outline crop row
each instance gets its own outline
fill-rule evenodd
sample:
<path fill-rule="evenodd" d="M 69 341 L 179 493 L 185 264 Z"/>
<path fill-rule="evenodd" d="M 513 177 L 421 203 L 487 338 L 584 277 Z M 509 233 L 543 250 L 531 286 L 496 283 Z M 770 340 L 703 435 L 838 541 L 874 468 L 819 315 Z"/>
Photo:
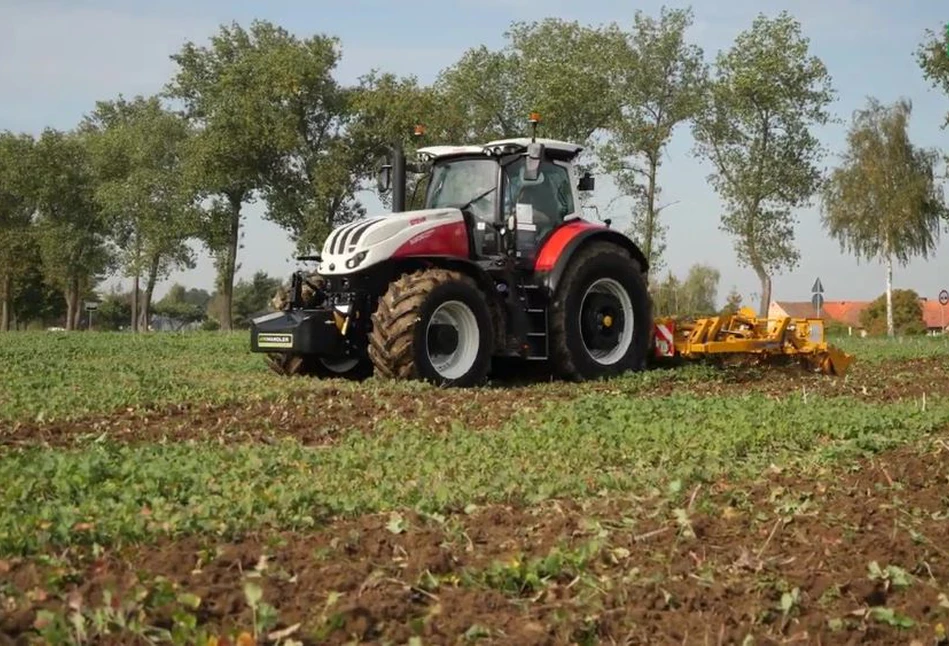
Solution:
<path fill-rule="evenodd" d="M 475 433 L 459 427 L 438 432 L 401 422 L 380 423 L 374 434 L 349 433 L 333 446 L 314 449 L 290 441 L 272 445 L 217 446 L 185 443 L 126 446 L 97 441 L 76 450 L 35 449 L 7 453 L 0 463 L 0 554 L 25 553 L 68 544 L 109 543 L 185 533 L 207 533 L 223 536 L 258 527 L 298 529 L 315 526 L 330 515 L 363 513 L 406 506 L 430 510 L 457 510 L 472 502 L 534 502 L 553 497 L 583 497 L 603 492 L 638 491 L 677 480 L 684 483 L 737 475 L 754 475 L 773 464 L 789 464 L 875 451 L 909 441 L 949 425 L 949 400 L 881 405 L 844 399 L 776 400 L 762 396 L 703 398 L 684 395 L 647 399 L 589 395 L 516 416 L 498 431 Z"/>

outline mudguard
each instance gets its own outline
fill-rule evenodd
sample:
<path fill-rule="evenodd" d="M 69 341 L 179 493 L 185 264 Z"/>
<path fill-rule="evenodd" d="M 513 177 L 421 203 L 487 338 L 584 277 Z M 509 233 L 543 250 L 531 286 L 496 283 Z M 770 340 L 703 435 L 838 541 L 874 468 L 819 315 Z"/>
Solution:
<path fill-rule="evenodd" d="M 572 258 L 583 245 L 597 241 L 611 242 L 627 250 L 639 264 L 644 274 L 649 271 L 648 261 L 640 249 L 629 237 L 602 224 L 581 220 L 576 220 L 560 227 L 550 235 L 537 254 L 534 270 L 540 284 L 546 288 L 551 296 L 555 293 L 561 279 Z"/>

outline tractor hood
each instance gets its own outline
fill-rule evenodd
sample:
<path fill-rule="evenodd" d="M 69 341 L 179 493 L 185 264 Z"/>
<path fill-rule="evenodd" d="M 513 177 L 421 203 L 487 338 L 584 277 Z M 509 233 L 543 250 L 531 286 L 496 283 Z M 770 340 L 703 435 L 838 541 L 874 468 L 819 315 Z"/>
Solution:
<path fill-rule="evenodd" d="M 353 273 L 389 258 L 404 245 L 423 233 L 441 226 L 465 222 L 461 211 L 453 208 L 440 208 L 387 214 L 378 216 L 372 216 L 340 226 L 327 237 L 322 250 L 318 272 L 322 275 L 340 275 Z"/>

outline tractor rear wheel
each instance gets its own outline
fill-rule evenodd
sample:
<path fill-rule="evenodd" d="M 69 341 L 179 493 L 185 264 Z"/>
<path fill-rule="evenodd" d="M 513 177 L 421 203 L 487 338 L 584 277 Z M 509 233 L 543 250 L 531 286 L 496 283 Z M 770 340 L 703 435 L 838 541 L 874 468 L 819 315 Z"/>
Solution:
<path fill-rule="evenodd" d="M 389 379 L 418 379 L 441 385 L 468 387 L 478 385 L 485 380 L 489 370 L 494 341 L 492 323 L 487 301 L 475 281 L 461 272 L 433 268 L 404 275 L 391 283 L 372 316 L 372 328 L 368 353 L 378 375 Z"/>
<path fill-rule="evenodd" d="M 550 329 L 552 357 L 555 370 L 564 378 L 579 381 L 612 377 L 627 371 L 638 371 L 645 367 L 652 329 L 652 310 L 647 288 L 639 263 L 621 248 L 611 243 L 595 243 L 579 251 L 568 267 L 550 306 Z"/>

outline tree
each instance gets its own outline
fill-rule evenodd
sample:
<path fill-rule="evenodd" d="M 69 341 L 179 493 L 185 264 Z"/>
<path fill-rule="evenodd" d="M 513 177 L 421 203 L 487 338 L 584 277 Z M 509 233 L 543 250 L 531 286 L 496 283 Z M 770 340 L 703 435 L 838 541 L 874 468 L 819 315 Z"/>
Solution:
<path fill-rule="evenodd" d="M 917 47 L 916 58 L 925 79 L 929 81 L 933 87 L 941 89 L 945 94 L 949 95 L 949 31 L 942 28 L 937 32 L 926 29 L 926 39 Z M 947 113 L 942 128 L 949 126 L 949 113 Z"/>
<path fill-rule="evenodd" d="M 548 18 L 539 22 L 513 24 L 505 35 L 508 42 L 501 51 L 492 51 L 483 46 L 466 51 L 459 61 L 441 72 L 435 86 L 443 104 L 451 109 L 456 124 L 453 130 L 457 143 L 483 142 L 493 138 L 528 135 L 527 118 L 531 111 L 539 111 L 544 121 L 543 136 L 569 140 L 585 145 L 597 131 L 608 127 L 618 112 L 612 98 L 613 66 L 623 46 L 623 33 L 614 25 L 602 28 L 585 27 L 574 21 Z"/>
<path fill-rule="evenodd" d="M 168 292 L 154 307 L 156 314 L 167 317 L 177 322 L 181 326 L 204 320 L 206 316 L 206 307 L 211 298 L 207 291 L 193 288 L 189 290 L 182 285 L 175 283 Z"/>
<path fill-rule="evenodd" d="M 807 205 L 819 188 L 822 177 L 817 163 L 823 152 L 809 127 L 826 123 L 830 117 L 825 109 L 834 97 L 830 77 L 822 60 L 809 54 L 809 44 L 798 23 L 785 11 L 773 20 L 759 14 L 749 30 L 739 34 L 731 50 L 717 54 L 716 73 L 694 126 L 697 154 L 711 162 L 715 171 L 708 178 L 724 202 L 721 229 L 735 237 L 735 251 L 739 264 L 753 268 L 761 284 L 760 316 L 766 316 L 771 300 L 771 275 L 795 267 L 800 257 L 795 245 L 792 209 Z"/>
<path fill-rule="evenodd" d="M 350 101 L 352 90 L 341 87 L 332 76 L 340 57 L 339 40 L 322 34 L 299 40 L 285 30 L 266 23 L 255 23 L 251 31 L 256 42 L 254 73 L 260 80 L 258 91 L 273 108 L 267 119 L 274 127 L 276 156 L 266 172 L 262 195 L 268 206 L 267 217 L 289 231 L 300 253 L 305 253 L 320 247 L 325 237 L 332 228 L 362 215 L 363 211 L 355 198 L 358 174 L 354 173 L 355 153 L 345 131 L 351 118 Z"/>
<path fill-rule="evenodd" d="M 13 322 L 17 329 L 26 329 L 30 323 L 37 322 L 44 326 L 52 322 L 66 320 L 66 305 L 61 292 L 47 282 L 44 275 L 36 235 L 28 237 L 27 247 L 17 266 L 16 276 L 13 282 L 13 297 L 11 302 Z"/>
<path fill-rule="evenodd" d="M 896 334 L 892 298 L 893 260 L 905 266 L 913 256 L 926 257 L 935 250 L 941 224 L 949 213 L 940 187 L 936 181 L 934 168 L 938 158 L 937 150 L 916 148 L 909 139 L 908 124 L 912 109 L 909 101 L 901 100 L 890 106 L 884 106 L 875 99 L 870 99 L 866 108 L 856 113 L 847 137 L 848 147 L 840 167 L 833 171 L 823 190 L 823 224 L 833 238 L 838 239 L 842 250 L 849 250 L 859 259 L 879 259 L 884 263 L 886 272 L 887 330 L 889 336 Z"/>
<path fill-rule="evenodd" d="M 441 99 L 434 88 L 420 85 L 415 77 L 400 78 L 392 74 L 372 71 L 359 79 L 358 86 L 352 90 L 350 97 L 352 119 L 347 129 L 347 135 L 353 155 L 349 169 L 353 181 L 360 186 L 373 182 L 380 163 L 387 158 L 393 145 L 399 143 L 410 160 L 416 149 L 434 142 L 455 142 L 464 140 L 464 135 L 456 120 L 451 104 Z M 419 208 L 424 201 L 424 179 L 407 172 L 406 208 Z M 378 196 L 384 207 L 391 208 L 391 191 Z M 411 136 L 417 125 L 423 126 L 424 135 L 420 137 Z"/>
<path fill-rule="evenodd" d="M 240 280 L 235 288 L 235 322 L 238 327 L 249 327 L 251 318 L 256 315 L 268 309 L 270 300 L 281 285 L 280 279 L 271 277 L 264 271 L 256 271 L 250 281 Z"/>
<path fill-rule="evenodd" d="M 653 311 L 656 316 L 676 316 L 680 315 L 679 299 L 681 290 L 681 286 L 680 282 L 670 270 L 664 280 L 658 283 L 652 283 L 650 290 L 653 304 Z"/>
<path fill-rule="evenodd" d="M 867 332 L 872 335 L 886 334 L 892 337 L 892 328 L 900 335 L 924 334 L 926 330 L 920 298 L 914 290 L 897 290 L 883 294 L 876 299 L 865 309 L 860 314 L 860 323 Z"/>
<path fill-rule="evenodd" d="M 708 265 L 698 263 L 691 266 L 687 275 L 680 288 L 681 293 L 680 304 L 683 313 L 692 317 L 713 316 L 717 310 L 716 304 L 720 272 L 716 269 Z"/>
<path fill-rule="evenodd" d="M 157 97 L 139 97 L 130 101 L 120 98 L 114 101 L 98 103 L 95 111 L 84 120 L 82 128 L 89 136 L 92 157 L 97 177 L 96 198 L 103 211 L 115 224 L 114 236 L 119 250 L 119 262 L 133 283 L 129 310 L 132 330 L 147 329 L 151 299 L 157 281 L 176 269 L 195 267 L 193 253 L 187 243 L 189 237 L 198 233 L 193 223 L 198 218 L 192 197 L 181 181 L 182 152 L 189 134 L 187 123 L 179 116 L 165 109 Z M 140 288 L 143 274 L 145 278 L 144 296 Z"/>
<path fill-rule="evenodd" d="M 7 131 L 0 133 L 0 331 L 9 331 L 15 295 L 14 283 L 27 267 L 28 246 L 32 235 L 31 227 L 34 204 L 31 193 L 33 138 L 27 135 L 16 135 Z"/>
<path fill-rule="evenodd" d="M 67 304 L 66 330 L 76 330 L 82 311 L 80 305 L 81 298 L 90 291 L 113 266 L 113 255 L 107 239 L 113 226 L 99 207 L 94 197 L 95 185 L 88 147 L 88 140 L 78 133 L 68 133 L 46 128 L 36 143 L 34 161 L 35 200 L 38 215 L 36 229 L 39 250 L 46 280 L 61 290 Z"/>
<path fill-rule="evenodd" d="M 183 114 L 197 131 L 188 141 L 183 176 L 199 197 L 210 201 L 202 223 L 202 238 L 214 257 L 222 299 L 222 329 L 231 330 L 233 289 L 241 234 L 243 204 L 259 196 L 266 187 L 266 176 L 278 169 L 286 150 L 293 150 L 299 141 L 299 131 L 288 129 L 289 102 L 303 100 L 299 93 L 311 89 L 294 86 L 294 77 L 273 64 L 281 61 L 282 31 L 265 22 L 255 21 L 249 31 L 236 24 L 221 27 L 208 47 L 199 47 L 189 41 L 172 59 L 178 67 L 166 90 L 168 96 L 183 103 Z"/>
<path fill-rule="evenodd" d="M 639 241 L 652 269 L 659 269 L 664 248 L 664 229 L 658 219 L 662 207 L 656 205 L 660 192 L 657 177 L 663 153 L 677 126 L 696 115 L 701 106 L 707 71 L 701 48 L 686 43 L 685 32 L 692 23 L 692 10 L 663 8 L 658 20 L 636 12 L 634 27 L 614 63 L 617 75 L 614 90 L 621 114 L 610 126 L 610 139 L 600 152 L 604 168 L 615 177 L 621 195 L 634 197 L 636 204 L 629 234 Z"/>
<path fill-rule="evenodd" d="M 741 309 L 743 297 L 737 290 L 737 289 L 733 287 L 726 297 L 726 301 L 724 306 L 720 312 L 721 315 L 734 315 Z"/>

